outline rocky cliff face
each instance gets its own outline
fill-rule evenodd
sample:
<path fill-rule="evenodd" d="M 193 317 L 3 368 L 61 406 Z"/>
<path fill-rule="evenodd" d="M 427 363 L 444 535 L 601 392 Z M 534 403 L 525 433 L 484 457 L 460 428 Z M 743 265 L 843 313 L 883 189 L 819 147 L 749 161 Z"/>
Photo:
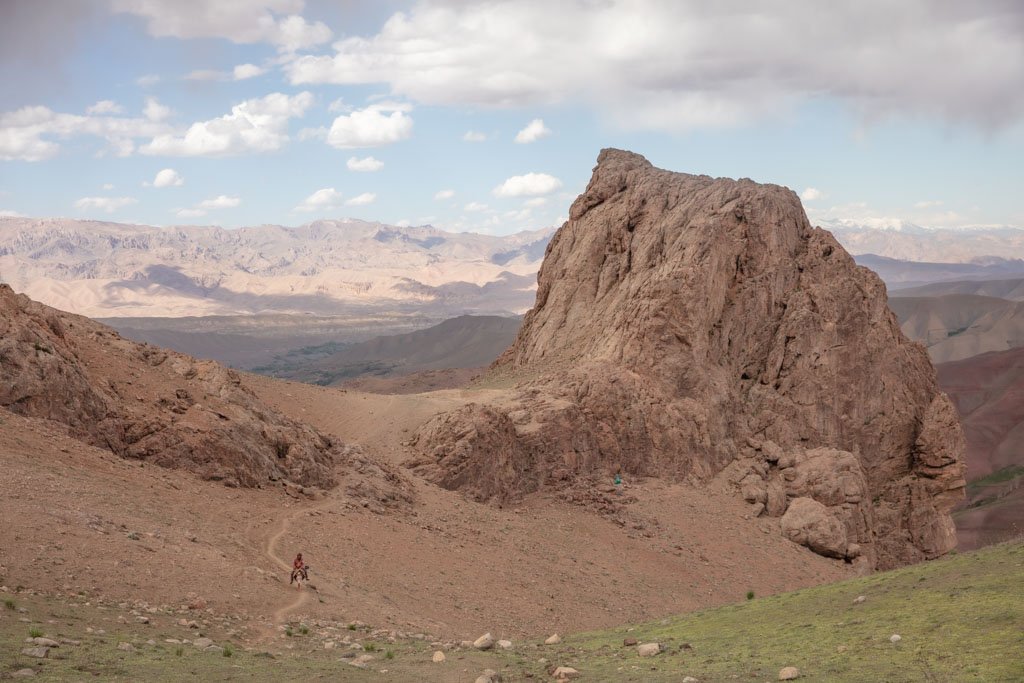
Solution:
<path fill-rule="evenodd" d="M 497 361 L 490 374 L 518 381 L 516 398 L 500 405 L 470 406 L 435 419 L 418 433 L 419 471 L 444 486 L 463 489 L 479 499 L 506 499 L 580 477 L 612 472 L 704 481 L 719 475 L 733 481 L 759 514 L 788 515 L 783 533 L 819 552 L 884 568 L 942 554 L 956 545 L 949 511 L 962 494 L 963 437 L 952 406 L 939 389 L 924 347 L 906 340 L 887 306 L 884 284 L 871 272 L 857 266 L 830 234 L 810 225 L 795 194 L 783 187 L 667 172 L 631 152 L 602 151 L 587 190 L 573 203 L 568 221 L 552 239 L 540 272 L 537 299 L 512 347 Z"/>
<path fill-rule="evenodd" d="M 163 466 L 192 470 L 204 478 L 223 481 L 228 485 L 252 487 L 278 481 L 305 487 L 333 487 L 335 466 L 350 467 L 379 482 L 382 501 L 394 497 L 384 489 L 399 482 L 396 476 L 379 468 L 354 450 L 268 408 L 241 384 L 238 374 L 219 365 L 122 339 L 113 330 L 87 319 L 40 305 L 0 284 L 0 406 L 22 415 L 49 419 L 66 425 L 73 436 L 90 444 L 106 448 L 123 457 L 150 461 Z"/>

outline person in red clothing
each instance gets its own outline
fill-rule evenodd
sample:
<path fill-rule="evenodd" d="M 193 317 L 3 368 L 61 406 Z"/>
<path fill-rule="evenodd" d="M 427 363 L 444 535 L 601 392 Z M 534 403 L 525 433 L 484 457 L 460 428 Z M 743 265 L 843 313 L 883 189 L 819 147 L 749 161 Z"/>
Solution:
<path fill-rule="evenodd" d="M 307 567 L 305 564 L 301 553 L 298 553 L 293 563 L 293 569 L 291 575 L 291 579 L 290 583 L 294 583 L 301 575 L 302 580 L 308 581 L 308 576 Z"/>

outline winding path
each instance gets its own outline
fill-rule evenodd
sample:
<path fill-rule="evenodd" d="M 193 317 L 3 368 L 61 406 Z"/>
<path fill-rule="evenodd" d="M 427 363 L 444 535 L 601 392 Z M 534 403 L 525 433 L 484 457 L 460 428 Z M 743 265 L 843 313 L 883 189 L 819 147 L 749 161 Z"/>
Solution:
<path fill-rule="evenodd" d="M 265 541 L 264 548 L 264 554 L 290 576 L 292 565 L 278 554 L 275 548 L 279 540 L 286 535 L 292 522 L 297 518 L 311 511 L 316 510 L 329 504 L 334 501 L 329 498 L 319 504 L 311 506 L 303 506 L 280 518 Z M 306 589 L 298 589 L 296 598 L 289 603 L 274 612 L 272 620 L 276 623 L 284 623 L 289 614 L 299 609 L 308 601 L 311 589 L 307 582 Z"/>

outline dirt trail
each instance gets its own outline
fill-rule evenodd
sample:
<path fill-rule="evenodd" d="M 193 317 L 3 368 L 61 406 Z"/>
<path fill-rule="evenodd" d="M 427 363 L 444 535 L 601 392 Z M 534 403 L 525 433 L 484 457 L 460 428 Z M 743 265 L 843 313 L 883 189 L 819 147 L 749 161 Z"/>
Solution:
<path fill-rule="evenodd" d="M 292 564 L 278 554 L 275 548 L 279 540 L 289 532 L 290 526 L 295 519 L 312 511 L 326 507 L 335 501 L 329 498 L 315 505 L 302 506 L 281 517 L 274 526 L 266 540 L 263 549 L 264 554 L 290 576 Z M 297 595 L 292 601 L 274 612 L 273 617 L 274 624 L 286 622 L 288 615 L 296 611 L 308 602 L 311 591 L 317 590 L 307 582 L 306 587 L 297 589 Z"/>

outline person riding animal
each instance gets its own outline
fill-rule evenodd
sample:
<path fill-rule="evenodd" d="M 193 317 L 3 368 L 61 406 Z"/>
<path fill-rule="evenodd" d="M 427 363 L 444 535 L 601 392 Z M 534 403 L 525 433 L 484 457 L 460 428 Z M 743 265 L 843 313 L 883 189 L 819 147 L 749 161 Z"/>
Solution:
<path fill-rule="evenodd" d="M 294 583 L 300 579 L 303 581 L 308 581 L 308 565 L 305 564 L 301 553 L 298 553 L 293 563 L 293 568 L 291 574 L 290 584 Z"/>

